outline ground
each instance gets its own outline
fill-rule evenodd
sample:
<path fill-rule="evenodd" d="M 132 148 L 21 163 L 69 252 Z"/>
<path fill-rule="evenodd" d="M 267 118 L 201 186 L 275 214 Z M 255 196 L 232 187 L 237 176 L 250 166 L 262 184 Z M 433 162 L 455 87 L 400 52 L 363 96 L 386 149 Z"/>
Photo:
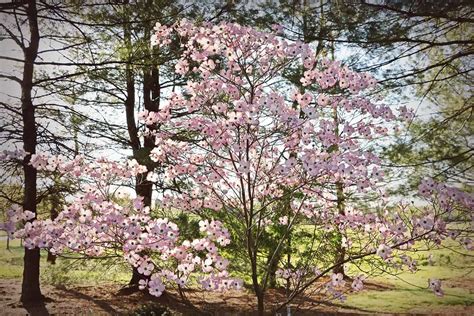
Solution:
<path fill-rule="evenodd" d="M 189 296 L 199 311 L 179 303 L 176 293 L 171 293 L 159 298 L 154 298 L 139 292 L 126 295 L 117 294 L 120 289 L 120 285 L 112 284 L 93 286 L 62 286 L 42 285 L 42 292 L 48 299 L 43 306 L 24 307 L 19 302 L 19 296 L 21 284 L 20 279 L 2 279 L 0 283 L 0 306 L 2 315 L 24 315 L 28 312 L 32 315 L 70 315 L 74 314 L 89 315 L 110 315 L 127 314 L 134 312 L 140 315 L 144 315 L 146 311 L 157 310 L 165 306 L 173 315 L 206 314 L 202 311 L 214 311 L 209 314 L 220 315 L 252 315 L 254 303 L 250 293 L 246 292 L 211 293 L 195 292 Z M 298 312 L 293 311 L 295 315 L 333 315 L 340 314 L 344 315 L 371 314 L 381 315 L 383 309 L 374 308 L 371 310 L 358 308 L 344 304 L 319 304 L 309 299 L 305 299 L 305 303 Z M 402 314 L 409 315 L 427 314 L 450 315 L 474 315 L 474 305 L 462 305 L 430 306 L 420 307 L 409 310 Z M 279 297 L 278 293 L 271 293 L 273 300 Z M 382 313 L 386 315 L 392 315 L 388 312 Z"/>
<path fill-rule="evenodd" d="M 59 260 L 55 266 L 42 261 L 42 292 L 48 298 L 44 306 L 24 307 L 18 302 L 21 285 L 22 257 L 22 248 L 18 242 L 11 243 L 10 250 L 6 250 L 5 240 L 0 240 L 0 315 L 7 315 L 41 315 L 54 314 L 58 315 L 77 314 L 95 315 L 122 314 L 149 315 L 152 310 L 158 311 L 165 308 L 172 314 L 180 315 L 199 314 L 206 311 L 216 315 L 251 315 L 255 308 L 255 302 L 251 292 L 247 290 L 221 293 L 215 293 L 189 290 L 186 295 L 195 306 L 194 308 L 179 303 L 177 292 L 171 292 L 158 299 L 142 293 L 135 293 L 127 295 L 118 294 L 129 277 L 130 271 L 115 262 L 101 263 Z M 474 263 L 472 255 L 440 249 L 429 263 L 420 256 L 418 274 L 407 273 L 397 276 L 383 276 L 370 279 L 364 290 L 359 293 L 348 293 L 346 302 L 322 302 L 322 297 L 314 295 L 297 300 L 293 308 L 293 315 L 377 314 L 398 314 L 413 315 L 417 314 L 460 315 L 474 315 L 474 278 L 472 274 Z M 425 287 L 428 277 L 436 277 L 442 280 L 446 296 L 439 298 Z M 284 299 L 284 291 L 273 290 L 268 295 L 269 307 Z"/>

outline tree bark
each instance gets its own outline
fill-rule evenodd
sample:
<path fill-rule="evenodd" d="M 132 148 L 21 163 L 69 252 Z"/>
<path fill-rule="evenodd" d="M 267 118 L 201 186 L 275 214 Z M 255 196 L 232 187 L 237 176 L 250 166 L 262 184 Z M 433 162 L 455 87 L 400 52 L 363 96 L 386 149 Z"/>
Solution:
<path fill-rule="evenodd" d="M 260 292 L 256 293 L 257 299 L 257 308 L 258 314 L 259 316 L 263 316 L 265 311 L 264 306 L 264 293 L 262 291 L 258 291 Z"/>
<path fill-rule="evenodd" d="M 39 35 L 36 4 L 35 0 L 28 0 L 26 6 L 26 13 L 29 25 L 30 38 L 28 47 L 23 47 L 24 57 L 23 77 L 21 84 L 21 98 L 23 129 L 23 136 L 24 150 L 28 153 L 25 157 L 23 162 L 24 178 L 24 196 L 23 205 L 24 209 L 33 212 L 36 216 L 37 182 L 37 171 L 29 164 L 32 154 L 36 154 L 37 136 L 35 117 L 35 111 L 31 95 L 32 96 L 34 64 L 37 56 L 39 43 Z M 41 293 L 39 281 L 40 265 L 40 248 L 30 249 L 25 248 L 23 278 L 22 285 L 21 302 L 25 304 L 29 304 L 43 301 L 43 297 Z"/>
<path fill-rule="evenodd" d="M 277 284 L 276 273 L 278 269 L 278 264 L 282 256 L 280 250 L 278 250 L 277 253 L 273 254 L 270 250 L 267 260 L 268 264 L 268 287 L 271 288 L 276 288 Z M 271 259 L 274 254 L 275 257 L 273 261 Z"/>
<path fill-rule="evenodd" d="M 338 236 L 337 237 L 336 256 L 335 260 L 335 264 L 337 264 L 333 270 L 334 273 L 341 273 L 345 277 L 344 265 L 346 253 L 345 252 L 345 248 L 342 244 L 342 236 L 340 232 L 337 232 Z M 343 186 L 341 182 L 336 183 L 337 205 L 338 211 L 340 215 L 344 216 L 345 214 L 344 197 Z"/>
<path fill-rule="evenodd" d="M 158 66 L 154 63 L 145 66 L 143 70 L 143 97 L 144 107 L 147 111 L 154 112 L 159 111 L 160 99 L 160 83 Z M 151 206 L 153 183 L 147 180 L 143 177 L 137 187 L 137 193 L 144 198 L 144 202 L 146 206 Z M 151 135 L 145 135 L 144 140 L 143 147 L 148 154 L 155 146 L 155 137 Z M 149 38 L 151 26 L 149 29 L 145 30 L 145 38 Z M 150 49 L 149 53 L 147 54 L 152 61 L 153 59 L 153 49 Z M 159 128 L 155 124 L 148 127 L 151 130 L 155 130 Z M 153 171 L 154 167 L 150 164 L 147 166 L 149 171 Z"/>
<path fill-rule="evenodd" d="M 51 206 L 50 217 L 53 222 L 57 217 L 58 215 L 58 210 L 60 206 L 61 202 L 59 197 L 58 194 L 60 193 L 53 193 L 51 196 Z M 56 262 L 56 255 L 55 255 L 49 251 L 48 250 L 47 261 L 48 262 L 54 265 Z M 57 184 L 55 185 L 59 185 L 61 184 Z"/>
<path fill-rule="evenodd" d="M 138 128 L 135 119 L 135 75 L 130 55 L 125 67 L 127 96 L 125 102 L 125 108 L 127 127 L 130 142 L 133 152 L 133 156 L 139 163 L 143 163 L 145 156 L 145 152 L 142 152 L 143 148 L 152 149 L 154 146 L 154 138 L 145 135 L 144 147 L 142 147 L 138 134 Z M 144 175 L 138 175 L 135 179 L 135 191 L 137 195 L 143 197 L 144 205 L 151 207 L 153 183 L 146 180 L 146 174 Z M 150 96 L 152 83 L 148 71 L 147 67 L 144 68 L 143 77 L 144 106 L 146 110 L 155 110 L 151 105 L 152 101 Z M 132 276 L 129 282 L 129 286 L 128 290 L 138 289 L 138 283 L 144 276 L 139 273 L 136 267 L 132 267 Z M 124 23 L 124 42 L 131 53 L 133 42 L 132 44 L 130 24 Z M 147 32 L 145 29 L 145 36 L 147 36 Z"/>
<path fill-rule="evenodd" d="M 160 108 L 156 100 L 159 100 L 159 94 L 157 97 L 156 93 L 159 89 L 159 79 L 157 71 L 154 65 L 145 68 L 143 74 L 144 108 L 149 111 L 156 111 Z M 143 197 L 144 205 L 151 207 L 152 199 L 153 183 L 147 180 L 145 175 L 138 175 L 136 178 L 135 190 L 137 195 Z M 139 280 L 145 278 L 145 277 L 138 272 L 137 268 L 133 267 L 132 276 L 131 280 L 129 282 L 129 286 L 137 287 Z M 155 147 L 154 137 L 145 135 L 144 140 L 143 149 L 150 151 Z M 137 155 L 142 144 L 138 143 L 138 149 L 134 150 L 134 155 L 137 161 L 141 162 L 140 159 L 143 159 L 143 152 L 139 157 Z M 149 171 L 153 171 L 152 166 L 147 166 Z M 134 111 L 130 111 L 132 117 Z M 128 83 L 127 85 L 127 90 L 129 91 Z M 129 117 L 127 112 L 127 122 Z M 131 139 L 132 139 L 132 134 L 130 134 Z M 128 132 L 130 133 L 130 127 Z"/>
<path fill-rule="evenodd" d="M 253 241 L 252 233 L 252 229 L 247 229 L 247 249 L 250 260 L 251 266 L 252 278 L 252 282 L 254 290 L 257 300 L 258 315 L 264 315 L 264 299 L 265 291 L 264 286 L 261 286 L 258 279 L 257 256 L 257 250 Z"/>
<path fill-rule="evenodd" d="M 345 278 L 344 263 L 346 255 L 346 250 L 342 243 L 342 235 L 338 229 L 336 235 L 336 241 L 335 262 L 336 266 L 333 270 L 333 273 L 341 273 Z M 337 207 L 339 215 L 345 216 L 345 204 L 344 187 L 342 182 L 338 181 L 335 185 L 336 187 Z M 339 135 L 339 130 L 338 125 L 339 123 L 337 109 L 335 108 L 333 113 L 333 117 L 335 125 L 335 131 L 334 131 L 337 136 Z M 339 146 L 336 145 L 335 151 L 339 151 Z M 332 50 L 332 59 L 334 59 L 334 50 Z"/>
<path fill-rule="evenodd" d="M 135 80 L 133 68 L 131 60 L 132 43 L 130 25 L 126 22 L 124 25 L 124 40 L 130 55 L 125 66 L 126 86 L 126 90 L 127 94 L 125 102 L 125 113 L 130 145 L 133 151 L 133 157 L 140 162 L 139 151 L 141 147 L 140 140 L 138 136 L 138 130 L 135 119 Z M 141 276 L 136 267 L 132 267 L 132 276 L 128 284 L 127 291 L 132 290 L 137 290 Z M 142 196 L 143 192 L 140 191 L 141 187 L 140 184 L 142 180 L 142 176 L 138 175 L 135 179 L 135 191 L 138 196 Z M 147 199 L 144 200 L 145 205 L 149 205 Z M 126 4 L 128 4 L 127 0 Z"/>

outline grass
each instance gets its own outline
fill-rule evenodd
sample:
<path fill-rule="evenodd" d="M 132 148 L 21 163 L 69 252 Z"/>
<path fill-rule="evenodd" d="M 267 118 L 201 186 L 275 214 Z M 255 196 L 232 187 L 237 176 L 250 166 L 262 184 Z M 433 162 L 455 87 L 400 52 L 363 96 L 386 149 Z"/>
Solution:
<path fill-rule="evenodd" d="M 20 245 L 20 242 L 18 240 L 10 241 L 10 250 L 6 249 L 7 240 L 0 240 L 0 278 L 21 278 L 22 274 L 23 266 L 23 249 Z"/>
<path fill-rule="evenodd" d="M 468 306 L 474 304 L 474 299 L 472 294 L 468 294 L 459 289 L 449 289 L 444 297 L 440 298 L 435 296 L 432 292 L 421 290 L 402 288 L 398 288 L 390 291 L 370 291 L 356 295 L 350 295 L 347 300 L 346 305 L 349 307 L 355 307 L 367 311 L 375 312 L 380 311 L 391 313 L 408 313 L 418 311 L 434 311 L 438 310 L 442 307 L 453 306 Z"/>
<path fill-rule="evenodd" d="M 42 281 L 51 284 L 60 284 L 93 285 L 106 282 L 123 283 L 125 284 L 129 279 L 131 275 L 131 271 L 123 264 L 121 260 L 116 261 L 80 260 L 57 258 L 56 264 L 52 265 L 46 261 L 47 251 L 41 251 L 41 275 Z M 6 250 L 6 240 L 0 240 L 0 278 L 4 279 L 21 278 L 23 269 L 23 248 L 18 240 L 10 241 L 10 249 Z"/>
<path fill-rule="evenodd" d="M 474 288 L 474 278 L 473 273 L 474 260 L 471 255 L 454 252 L 448 249 L 432 250 L 434 265 L 429 264 L 426 253 L 417 255 L 419 270 L 415 273 L 405 271 L 395 276 L 389 275 L 372 279 L 375 283 L 388 285 L 392 287 L 388 290 L 371 290 L 349 295 L 344 305 L 370 311 L 382 311 L 392 313 L 411 313 L 435 311 L 443 307 L 454 306 L 474 306 L 474 294 L 469 288 Z M 441 297 L 435 296 L 431 290 L 427 288 L 429 278 L 436 278 L 442 280 L 445 295 Z"/>

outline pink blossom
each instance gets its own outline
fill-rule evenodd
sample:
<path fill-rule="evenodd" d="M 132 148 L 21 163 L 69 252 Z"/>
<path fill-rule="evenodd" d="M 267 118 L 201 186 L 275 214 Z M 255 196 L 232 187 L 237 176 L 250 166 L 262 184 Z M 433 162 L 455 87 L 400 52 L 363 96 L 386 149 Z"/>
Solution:
<path fill-rule="evenodd" d="M 382 259 L 386 260 L 391 256 L 392 252 L 392 248 L 391 248 L 384 244 L 380 244 L 376 252 L 376 254 L 382 258 Z"/>

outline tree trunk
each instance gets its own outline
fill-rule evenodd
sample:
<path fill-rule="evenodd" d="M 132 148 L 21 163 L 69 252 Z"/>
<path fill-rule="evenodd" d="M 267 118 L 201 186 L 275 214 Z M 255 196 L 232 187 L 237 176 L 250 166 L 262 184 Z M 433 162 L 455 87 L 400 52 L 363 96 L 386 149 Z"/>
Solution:
<path fill-rule="evenodd" d="M 342 243 L 342 235 L 338 229 L 337 233 L 335 260 L 336 265 L 333 270 L 333 273 L 341 273 L 345 277 L 346 277 L 343 264 L 345 259 L 346 254 L 346 250 Z M 339 181 L 336 183 L 336 187 L 337 207 L 339 215 L 344 216 L 345 214 L 345 200 L 343 183 Z M 335 134 L 339 136 L 339 132 L 338 123 L 339 125 L 337 109 L 334 109 L 333 117 L 335 125 Z M 335 150 L 339 152 L 339 148 L 340 147 L 336 146 Z"/>
<path fill-rule="evenodd" d="M 281 252 L 279 249 L 278 252 L 274 254 L 269 250 L 269 255 L 266 261 L 271 263 L 268 266 L 268 287 L 271 288 L 276 288 L 277 284 L 276 273 L 278 269 L 278 264 L 281 258 Z M 273 261 L 271 261 L 271 257 L 274 255 L 275 257 Z"/>
<path fill-rule="evenodd" d="M 53 222 L 57 217 L 58 215 L 58 210 L 60 206 L 60 200 L 58 194 L 60 193 L 53 193 L 51 197 L 51 206 L 50 217 Z M 47 261 L 48 262 L 54 265 L 56 262 L 56 255 L 55 255 L 49 251 L 48 250 Z M 59 186 L 59 183 L 55 184 Z"/>
<path fill-rule="evenodd" d="M 338 230 L 337 235 L 337 241 L 335 259 L 335 263 L 336 265 L 333 270 L 333 273 L 341 273 L 345 277 L 346 277 L 343 264 L 345 259 L 346 254 L 346 250 L 342 243 L 342 235 Z M 339 214 L 344 216 L 345 212 L 344 197 L 343 186 L 341 182 L 336 182 L 336 186 L 337 206 Z"/>
<path fill-rule="evenodd" d="M 264 315 L 264 291 L 265 293 L 264 285 L 261 287 L 258 279 L 257 260 L 257 250 L 254 244 L 251 229 L 247 229 L 247 249 L 250 260 L 251 265 L 252 281 L 254 291 L 257 298 L 258 315 Z"/>
<path fill-rule="evenodd" d="M 132 66 L 131 56 L 132 46 L 130 23 L 124 23 L 124 41 L 126 46 L 129 51 L 129 57 L 125 66 L 126 88 L 127 94 L 125 102 L 125 111 L 128 135 L 130 144 L 133 151 L 133 157 L 140 162 L 140 158 L 139 151 L 141 147 L 140 141 L 138 135 L 138 130 L 135 119 L 135 75 Z M 126 289 L 127 293 L 131 290 L 137 290 L 139 281 L 141 279 L 141 275 L 135 267 L 132 267 L 132 276 L 128 284 L 130 286 Z M 136 179 L 135 189 L 137 196 L 143 196 L 145 205 L 149 205 L 149 201 L 143 194 L 140 184 L 142 180 L 142 176 L 137 176 Z M 127 0 L 124 4 L 128 4 Z"/>
<path fill-rule="evenodd" d="M 258 314 L 259 316 L 263 316 L 265 312 L 264 305 L 264 293 L 260 291 L 259 293 L 256 293 L 257 299 L 257 308 Z"/>
<path fill-rule="evenodd" d="M 144 108 L 149 111 L 157 111 L 158 108 L 154 105 L 152 91 L 154 91 L 153 87 L 154 83 L 150 74 L 150 69 L 146 66 L 143 73 L 143 76 Z M 137 195 L 143 197 L 144 205 L 151 207 L 153 186 L 152 182 L 146 180 L 146 174 L 142 175 L 138 175 L 136 178 L 135 190 Z M 145 277 L 138 272 L 137 268 L 133 267 L 132 276 L 131 280 L 129 281 L 129 285 L 135 287 L 138 285 L 139 280 L 145 278 Z M 154 147 L 154 138 L 149 136 L 145 136 L 143 149 L 151 151 Z M 134 151 L 134 155 L 138 162 L 143 163 L 143 161 L 145 152 L 141 153 L 136 148 Z M 133 131 L 137 132 L 136 126 L 131 128 L 129 123 L 129 132 L 132 143 L 135 136 L 138 141 L 138 135 L 133 134 Z M 130 117 L 133 117 L 133 111 L 129 110 L 127 114 L 127 123 Z M 132 86 L 127 82 L 127 89 L 130 94 L 131 92 Z M 152 171 L 152 166 L 148 166 L 148 171 Z M 131 103 L 127 108 L 133 109 Z M 142 147 L 141 146 L 138 142 L 138 147 Z"/>
<path fill-rule="evenodd" d="M 139 285 L 139 281 L 144 277 L 138 272 L 138 268 L 134 267 L 132 269 L 132 276 L 130 280 L 128 285 L 131 287 L 136 287 Z"/>
<path fill-rule="evenodd" d="M 148 181 L 144 182 L 141 176 L 137 176 L 136 181 L 135 191 L 138 196 L 142 196 L 144 199 L 144 206 L 151 206 L 152 188 L 152 183 Z M 132 276 L 129 282 L 129 288 L 137 290 L 140 279 L 148 278 L 138 272 L 138 268 L 132 266 Z"/>
<path fill-rule="evenodd" d="M 135 120 L 135 74 L 132 67 L 132 56 L 129 54 L 129 59 L 126 65 L 126 75 L 127 97 L 125 103 L 127 127 L 134 158 L 141 164 L 146 164 L 149 171 L 153 171 L 153 167 L 148 160 L 149 151 L 153 149 L 155 145 L 155 140 L 153 136 L 145 135 L 143 145 L 141 143 L 138 134 L 138 129 Z M 143 73 L 143 96 L 144 108 L 149 111 L 159 111 L 160 89 L 158 65 L 152 64 L 144 66 Z M 151 207 L 152 201 L 153 183 L 146 179 L 146 174 L 136 176 L 135 190 L 137 195 L 143 197 L 144 205 Z M 130 24 L 124 23 L 124 41 L 131 54 L 133 45 L 131 34 Z M 139 280 L 145 277 L 138 272 L 137 268 L 133 267 L 132 272 L 132 276 L 129 282 L 130 288 L 137 288 Z M 150 25 L 143 30 L 145 39 L 149 39 L 151 31 L 154 25 Z M 152 50 L 147 55 L 152 57 Z M 156 126 L 147 127 L 153 130 Z M 124 2 L 128 5 L 128 0 Z M 148 62 L 147 57 L 144 62 Z M 154 59 L 150 57 L 149 60 Z"/>
<path fill-rule="evenodd" d="M 33 84 L 33 79 L 34 63 L 37 56 L 39 41 L 39 33 L 38 29 L 36 4 L 35 0 L 28 0 L 26 6 L 26 12 L 29 24 L 30 38 L 28 47 L 23 47 L 24 57 L 23 79 L 21 85 L 21 97 L 23 128 L 23 136 L 24 150 L 28 153 L 24 159 L 23 163 L 24 177 L 24 196 L 23 205 L 24 209 L 33 212 L 36 216 L 37 182 L 37 171 L 29 164 L 32 154 L 36 152 L 37 136 L 35 117 L 35 111 L 31 95 Z M 29 304 L 42 301 L 43 297 L 40 290 L 39 280 L 40 266 L 40 248 L 30 249 L 25 248 L 21 301 L 25 304 Z"/>
<path fill-rule="evenodd" d="M 48 250 L 47 258 L 47 262 L 48 262 L 53 265 L 55 265 L 56 261 L 56 257 L 57 259 L 56 255 L 55 255 L 49 251 Z"/>

